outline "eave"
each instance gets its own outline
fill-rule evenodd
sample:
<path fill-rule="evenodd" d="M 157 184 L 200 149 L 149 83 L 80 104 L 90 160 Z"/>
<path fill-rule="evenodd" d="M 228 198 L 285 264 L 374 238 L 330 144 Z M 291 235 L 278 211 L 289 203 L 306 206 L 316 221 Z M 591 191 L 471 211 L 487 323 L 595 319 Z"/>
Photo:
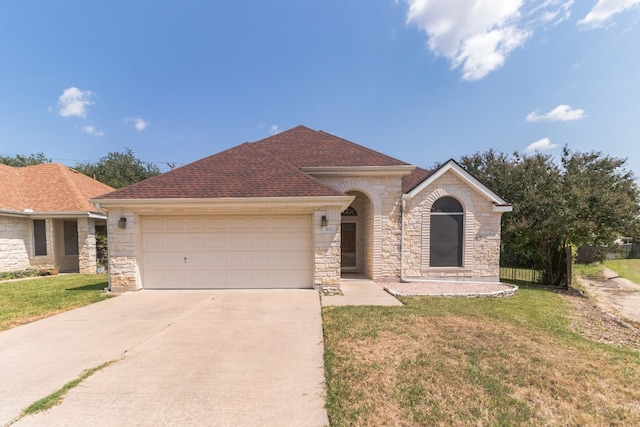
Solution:
<path fill-rule="evenodd" d="M 62 219 L 69 218 L 77 218 L 86 217 L 96 219 L 102 219 L 106 220 L 106 215 L 101 213 L 86 211 L 55 212 L 25 210 L 21 211 L 0 209 L 0 215 L 16 217 L 37 218 L 58 218 Z"/>
<path fill-rule="evenodd" d="M 95 204 L 99 209 L 120 208 L 161 208 L 165 207 L 196 208 L 223 208 L 227 207 L 236 208 L 282 208 L 295 206 L 297 208 L 335 207 L 342 210 L 346 209 L 353 200 L 354 196 L 346 196 L 289 197 L 265 197 L 243 198 L 169 198 L 147 199 L 90 199 L 90 202 Z"/>

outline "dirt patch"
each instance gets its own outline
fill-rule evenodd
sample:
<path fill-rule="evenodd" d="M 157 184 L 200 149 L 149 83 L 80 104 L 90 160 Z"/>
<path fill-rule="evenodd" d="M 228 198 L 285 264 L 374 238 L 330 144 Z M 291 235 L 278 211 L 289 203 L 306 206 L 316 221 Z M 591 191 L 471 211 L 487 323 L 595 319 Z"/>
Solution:
<path fill-rule="evenodd" d="M 574 309 L 570 315 L 572 330 L 579 333 L 592 340 L 604 343 L 617 345 L 621 347 L 634 349 L 640 351 L 640 329 L 631 322 L 623 320 L 620 316 L 615 313 L 611 307 L 604 302 L 586 296 L 582 291 L 574 289 L 559 294 L 571 303 Z"/>

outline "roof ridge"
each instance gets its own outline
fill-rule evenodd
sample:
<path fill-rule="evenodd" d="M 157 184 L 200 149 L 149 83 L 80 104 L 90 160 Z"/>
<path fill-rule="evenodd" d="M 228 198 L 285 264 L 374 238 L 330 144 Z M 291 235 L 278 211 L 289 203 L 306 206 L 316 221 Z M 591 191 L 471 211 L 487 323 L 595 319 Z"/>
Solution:
<path fill-rule="evenodd" d="M 341 192 L 309 174 L 303 171 L 299 168 L 281 158 L 273 156 L 271 154 L 251 145 L 254 143 L 246 142 L 239 145 L 246 145 L 253 150 L 269 158 L 270 159 L 279 163 L 298 174 L 302 175 L 311 180 L 324 187 L 333 191 Z"/>
<path fill-rule="evenodd" d="M 403 163 L 406 165 L 416 166 L 413 164 L 411 164 L 399 159 L 390 156 L 381 152 L 372 149 L 349 140 L 322 130 L 315 131 L 330 137 L 334 138 L 349 144 L 353 146 L 379 156 L 382 156 L 390 160 Z"/>

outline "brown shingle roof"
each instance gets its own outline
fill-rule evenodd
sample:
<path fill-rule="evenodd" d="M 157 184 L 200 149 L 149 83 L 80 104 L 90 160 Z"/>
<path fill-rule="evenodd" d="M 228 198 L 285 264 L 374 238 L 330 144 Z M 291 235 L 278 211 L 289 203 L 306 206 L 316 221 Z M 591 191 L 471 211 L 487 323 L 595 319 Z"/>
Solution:
<path fill-rule="evenodd" d="M 14 167 L 0 164 L 0 185 L 3 190 L 0 194 L 0 209 L 15 211 L 23 211 L 28 208 L 36 212 L 99 212 L 89 199 L 113 190 L 113 188 L 58 163 L 48 163 L 24 167 Z"/>
<path fill-rule="evenodd" d="M 100 197 L 102 199 L 199 198 L 233 198 L 266 197 L 338 196 L 343 194 L 290 165 L 254 148 L 252 144 L 245 143 L 235 147 L 157 176 L 148 179 Z"/>
<path fill-rule="evenodd" d="M 410 174 L 402 177 L 402 190 L 404 194 L 408 193 L 433 173 L 433 171 L 423 169 L 417 166 Z"/>
<path fill-rule="evenodd" d="M 285 197 L 323 196 L 337 196 L 341 193 L 302 171 L 306 167 L 382 167 L 405 166 L 409 164 L 322 131 L 316 131 L 303 126 L 299 126 L 253 143 L 246 143 L 111 193 L 103 195 L 99 199 L 151 199 L 216 198 Z M 429 171 L 418 168 L 403 178 L 403 190 L 408 191 L 413 188 L 429 175 Z"/>
<path fill-rule="evenodd" d="M 408 165 L 406 163 L 347 140 L 322 131 L 316 131 L 303 126 L 299 126 L 261 140 L 251 143 L 252 146 L 299 168 L 310 167 L 327 167 L 390 166 Z"/>

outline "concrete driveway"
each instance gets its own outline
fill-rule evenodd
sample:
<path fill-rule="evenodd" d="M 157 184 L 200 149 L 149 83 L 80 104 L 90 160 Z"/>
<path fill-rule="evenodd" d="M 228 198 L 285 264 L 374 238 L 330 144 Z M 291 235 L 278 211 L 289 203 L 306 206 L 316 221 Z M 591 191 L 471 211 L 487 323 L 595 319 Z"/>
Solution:
<path fill-rule="evenodd" d="M 97 426 L 219 425 L 223 426 L 318 426 L 329 425 L 324 403 L 323 350 L 319 295 L 315 290 L 240 290 L 232 291 L 146 291 L 124 295 L 0 333 L 0 425 Z M 68 393 L 62 403 L 45 412 L 15 420 L 24 408 L 80 376 L 82 372 L 110 361 L 114 363 L 94 374 Z"/>

